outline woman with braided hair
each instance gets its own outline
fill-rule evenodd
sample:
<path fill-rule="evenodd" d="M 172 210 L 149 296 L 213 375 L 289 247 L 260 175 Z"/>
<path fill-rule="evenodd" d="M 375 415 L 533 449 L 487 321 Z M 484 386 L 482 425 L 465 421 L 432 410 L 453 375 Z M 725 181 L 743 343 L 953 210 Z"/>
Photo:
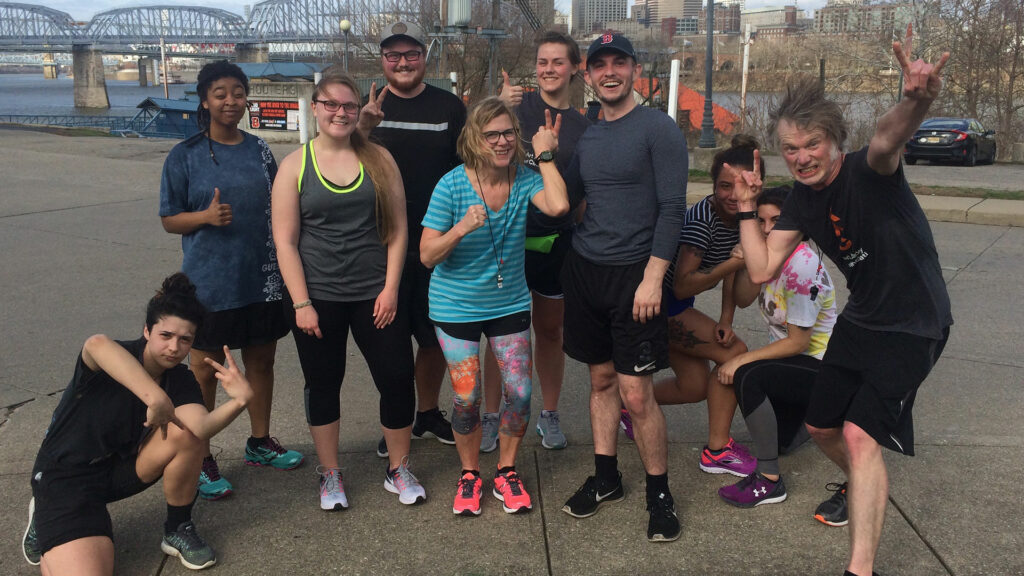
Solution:
<path fill-rule="evenodd" d="M 247 107 L 248 79 L 239 67 L 224 60 L 204 65 L 198 76 L 197 89 L 200 100 L 196 118 L 201 132 L 175 146 L 165 160 L 160 193 L 160 215 L 165 231 L 182 235 L 183 260 L 182 269 L 196 285 L 198 298 L 209 311 L 192 349 L 190 365 L 201 386 L 207 409 L 214 407 L 216 387 L 215 373 L 203 359 L 224 360 L 222 348 L 240 349 L 246 373 L 256 395 L 248 407 L 252 432 L 244 451 L 246 464 L 290 470 L 302 464 L 303 454 L 283 448 L 270 434 L 270 425 L 276 344 L 288 331 L 281 306 L 282 282 L 270 229 L 270 191 L 278 167 L 266 142 L 237 128 Z M 231 494 L 233 486 L 221 476 L 216 462 L 207 450 L 200 479 L 200 496 L 211 501 Z"/>

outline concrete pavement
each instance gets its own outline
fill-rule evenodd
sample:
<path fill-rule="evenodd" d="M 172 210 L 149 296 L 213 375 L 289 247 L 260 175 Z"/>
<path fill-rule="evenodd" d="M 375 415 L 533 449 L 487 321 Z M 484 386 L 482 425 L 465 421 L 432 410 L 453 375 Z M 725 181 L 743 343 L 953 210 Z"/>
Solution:
<path fill-rule="evenodd" d="M 210 574 L 714 574 L 841 575 L 847 551 L 847 529 L 825 527 L 810 518 L 816 505 L 828 495 L 823 486 L 841 475 L 811 444 L 781 460 L 790 498 L 781 504 L 740 511 L 718 500 L 716 489 L 736 479 L 700 473 L 696 463 L 707 432 L 704 405 L 668 407 L 670 479 L 684 531 L 680 541 L 657 545 L 646 543 L 642 469 L 634 446 L 620 435 L 626 499 L 583 521 L 569 517 L 559 509 L 592 469 L 586 367 L 569 360 L 560 408 L 570 447 L 561 451 L 544 450 L 531 426 L 518 465 L 536 504 L 532 514 L 509 516 L 486 494 L 481 518 L 453 517 L 449 508 L 459 467 L 455 450 L 432 441 L 414 441 L 411 465 L 430 495 L 425 505 L 404 508 L 382 488 L 384 463 L 373 454 L 378 437 L 377 393 L 354 345 L 343 392 L 342 459 L 351 509 L 330 515 L 317 509 L 316 461 L 303 415 L 301 374 L 292 342 L 286 337 L 279 345 L 273 433 L 286 445 L 307 453 L 307 463 L 292 472 L 248 468 L 241 462 L 248 425 L 245 415 L 214 440 L 224 474 L 236 487 L 236 495 L 221 502 L 199 502 L 194 513 L 201 534 L 219 551 L 219 563 Z M 173 142 L 61 137 L 42 133 L 0 130 L 0 288 L 8 295 L 0 313 L 0 447 L 6 457 L 0 463 L 0 574 L 34 574 L 19 554 L 33 458 L 84 339 L 97 331 L 125 339 L 141 333 L 145 303 L 162 278 L 180 266 L 180 240 L 162 231 L 156 214 L 160 167 Z M 913 459 L 887 453 L 892 490 L 876 571 L 886 575 L 1014 575 L 1024 573 L 1020 519 L 1024 514 L 1024 430 L 1018 421 L 1024 404 L 1024 311 L 1017 293 L 1024 280 L 1022 220 L 980 223 L 977 199 L 941 208 L 921 199 L 931 219 L 956 322 L 945 353 L 919 394 L 916 411 L 917 453 Z M 184 574 L 189 572 L 159 551 L 159 538 L 165 510 L 159 486 L 137 497 L 112 505 L 118 574 Z M 738 311 L 735 330 L 752 347 L 767 343 L 766 329 L 755 309 Z M 699 297 L 698 307 L 714 315 L 718 297 Z M 750 438 L 739 416 L 732 429 L 741 442 Z M 481 458 L 484 471 L 495 465 L 496 453 Z M 450 390 L 443 390 L 441 404 L 450 407 Z M 538 386 L 533 422 L 541 410 Z"/>

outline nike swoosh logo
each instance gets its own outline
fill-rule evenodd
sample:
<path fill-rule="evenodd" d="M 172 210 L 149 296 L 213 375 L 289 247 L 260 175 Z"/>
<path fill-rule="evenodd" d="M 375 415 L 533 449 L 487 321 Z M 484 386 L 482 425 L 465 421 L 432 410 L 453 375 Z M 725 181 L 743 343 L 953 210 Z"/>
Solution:
<path fill-rule="evenodd" d="M 614 490 L 613 490 L 608 493 L 603 495 L 599 493 L 598 492 L 595 496 L 596 500 L 599 502 L 611 496 L 616 491 Z"/>
<path fill-rule="evenodd" d="M 640 366 L 634 365 L 634 371 L 638 373 L 645 371 L 655 366 L 656 363 L 657 362 L 653 361 L 643 366 Z"/>

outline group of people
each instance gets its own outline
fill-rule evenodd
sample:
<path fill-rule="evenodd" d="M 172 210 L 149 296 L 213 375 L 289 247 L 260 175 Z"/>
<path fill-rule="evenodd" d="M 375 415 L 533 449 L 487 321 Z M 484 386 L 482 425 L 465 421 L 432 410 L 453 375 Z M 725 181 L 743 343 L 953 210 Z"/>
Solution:
<path fill-rule="evenodd" d="M 763 189 L 759 143 L 741 135 L 714 158 L 714 193 L 686 210 L 687 154 L 684 136 L 668 116 L 635 103 L 632 87 L 642 68 L 628 38 L 604 33 L 590 45 L 583 75 L 602 105 L 595 123 L 570 107 L 569 89 L 583 62 L 576 41 L 552 31 L 537 39 L 535 92 L 505 81 L 500 97 L 485 98 L 467 111 L 458 97 L 424 83 L 426 44 L 414 23 L 387 25 L 379 46 L 387 85 L 363 97 L 356 82 L 337 65 L 325 69 L 312 94 L 318 135 L 277 165 L 265 141 L 237 129 L 245 110 L 249 82 L 239 68 L 224 61 L 204 66 L 198 80 L 200 133 L 176 146 L 166 159 L 159 212 L 166 231 L 182 235 L 183 264 L 149 303 L 142 339 L 120 342 L 98 335 L 86 341 L 33 468 L 30 520 L 23 539 L 25 557 L 46 573 L 111 574 L 114 555 L 107 503 L 138 493 L 163 477 L 168 510 L 162 549 L 194 570 L 215 564 L 216 554 L 197 533 L 190 514 L 195 498 L 220 499 L 233 491 L 210 452 L 209 439 L 247 409 L 252 432 L 244 451 L 246 464 L 290 471 L 305 459 L 269 435 L 276 342 L 291 331 L 304 377 L 306 418 L 319 464 L 321 509 L 349 507 L 339 463 L 340 399 L 350 330 L 380 393 L 381 457 L 387 460 L 383 486 L 404 504 L 422 503 L 427 493 L 409 467 L 412 435 L 456 445 L 461 465 L 452 508 L 456 515 L 479 516 L 484 485 L 479 453 L 500 450 L 491 491 L 508 514 L 534 506 L 515 461 L 530 418 L 534 356 L 544 405 L 536 430 L 548 450 L 566 447 L 558 409 L 566 355 L 589 366 L 594 469 L 562 509 L 580 519 L 626 497 L 616 455 L 620 427 L 635 441 L 644 467 L 649 541 L 675 541 L 682 531 L 668 482 L 666 422 L 659 405 L 708 401 L 709 429 L 699 468 L 741 478 L 718 492 L 730 504 L 746 508 L 786 499 L 778 458 L 811 436 L 848 477 L 814 515 L 835 526 L 851 523 L 850 574 L 871 575 L 888 491 L 881 446 L 913 455 L 911 409 L 916 391 L 941 352 L 952 320 L 931 233 L 903 175 L 899 153 L 939 91 L 941 65 L 910 60 L 910 34 L 893 48 L 905 72 L 904 97 L 881 121 L 869 147 L 842 153 L 846 132 L 841 113 L 815 81 L 792 84 L 771 120 L 795 186 Z M 733 312 L 756 301 L 768 325 L 770 344 L 751 351 L 732 331 Z M 837 317 L 834 287 L 821 255 L 837 262 L 851 289 L 850 303 Z M 694 308 L 694 297 L 722 284 L 721 314 L 716 321 Z M 730 424 L 739 405 L 757 454 L 730 437 Z M 445 372 L 450 373 L 453 401 L 450 424 L 437 402 Z M 218 381 L 230 400 L 216 407 Z M 654 382 L 653 375 L 666 367 L 675 376 Z M 241 349 L 243 372 L 229 350 Z"/>

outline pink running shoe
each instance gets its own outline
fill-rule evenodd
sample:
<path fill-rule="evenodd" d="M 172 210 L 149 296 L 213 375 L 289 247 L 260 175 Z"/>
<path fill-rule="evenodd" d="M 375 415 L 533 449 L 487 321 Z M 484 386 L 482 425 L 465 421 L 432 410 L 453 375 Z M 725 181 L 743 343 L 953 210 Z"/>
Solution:
<path fill-rule="evenodd" d="M 705 472 L 715 474 L 730 474 L 740 477 L 745 477 L 755 472 L 757 461 L 744 446 L 730 439 L 719 454 L 713 454 L 706 445 L 702 452 L 700 460 L 700 469 Z"/>
<path fill-rule="evenodd" d="M 627 438 L 634 441 L 634 435 L 632 422 L 631 417 L 629 413 L 626 409 L 622 409 L 620 416 L 620 427 L 624 432 Z"/>
<path fill-rule="evenodd" d="M 499 500 L 503 502 L 503 508 L 505 512 L 510 514 L 527 511 L 532 509 L 532 504 L 531 499 L 516 471 L 512 470 L 503 474 L 497 474 L 494 479 L 494 484 L 493 495 Z"/>

